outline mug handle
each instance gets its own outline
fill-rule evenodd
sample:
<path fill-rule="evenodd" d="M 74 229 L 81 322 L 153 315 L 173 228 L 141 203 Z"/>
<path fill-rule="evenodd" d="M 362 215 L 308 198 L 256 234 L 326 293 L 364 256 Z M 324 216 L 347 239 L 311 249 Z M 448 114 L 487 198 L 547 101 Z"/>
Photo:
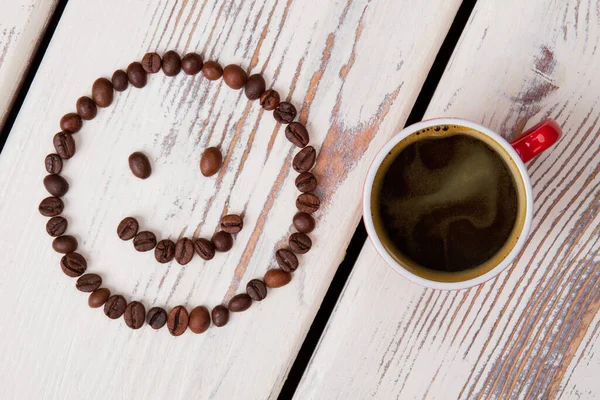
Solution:
<path fill-rule="evenodd" d="M 556 121 L 552 119 L 546 119 L 531 128 L 510 142 L 510 143 L 521 158 L 523 162 L 527 162 L 553 145 L 562 135 L 562 130 Z"/>

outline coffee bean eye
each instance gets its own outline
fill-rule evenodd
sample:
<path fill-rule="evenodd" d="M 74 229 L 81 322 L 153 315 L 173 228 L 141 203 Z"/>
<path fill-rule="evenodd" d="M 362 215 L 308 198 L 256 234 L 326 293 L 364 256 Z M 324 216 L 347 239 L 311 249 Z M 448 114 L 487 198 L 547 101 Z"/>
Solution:
<path fill-rule="evenodd" d="M 152 170 L 149 159 L 146 155 L 141 152 L 135 152 L 130 155 L 128 160 L 130 169 L 133 174 L 137 177 L 141 179 L 147 179 L 151 174 Z"/>
<path fill-rule="evenodd" d="M 60 120 L 61 131 L 53 136 L 54 152 L 46 156 L 44 162 L 48 174 L 42 182 L 51 196 L 41 201 L 38 212 L 50 218 L 46 225 L 47 233 L 54 238 L 52 245 L 55 251 L 63 254 L 59 265 L 66 276 L 79 277 L 75 287 L 82 292 L 89 293 L 88 304 L 91 308 L 103 307 L 105 315 L 111 319 L 124 318 L 126 325 L 132 329 L 140 329 L 145 322 L 154 329 L 159 329 L 166 325 L 172 336 L 179 336 L 188 329 L 199 335 L 208 329 L 212 321 L 215 326 L 222 327 L 228 323 L 230 312 L 241 312 L 250 308 L 253 301 L 265 300 L 269 288 L 279 288 L 289 283 L 300 263 L 297 254 L 306 254 L 312 247 L 312 240 L 307 234 L 315 229 L 315 219 L 310 215 L 320 208 L 320 199 L 312 193 L 317 188 L 317 179 L 310 171 L 316 163 L 317 153 L 313 146 L 308 146 L 310 136 L 304 123 L 294 121 L 299 112 L 291 102 L 283 101 L 276 90 L 267 88 L 264 78 L 259 74 L 248 75 L 247 71 L 239 65 L 231 64 L 224 68 L 216 61 L 204 61 L 200 55 L 192 52 L 181 57 L 176 51 L 168 51 L 162 57 L 156 52 L 147 53 L 141 60 L 130 63 L 125 70 L 117 69 L 109 79 L 102 77 L 93 82 L 90 96 L 81 96 L 76 102 L 76 111 L 65 114 Z M 233 296 L 226 305 L 217 305 L 210 311 L 206 306 L 196 306 L 189 314 L 185 306 L 179 305 L 167 312 L 164 308 L 154 307 L 147 311 L 140 301 L 128 302 L 122 294 L 112 294 L 109 289 L 101 287 L 103 280 L 98 274 L 87 273 L 87 260 L 77 252 L 79 245 L 76 238 L 66 233 L 68 226 L 67 220 L 61 215 L 65 207 L 62 198 L 69 191 L 69 183 L 61 174 L 64 162 L 74 157 L 76 150 L 73 134 L 82 130 L 84 121 L 91 121 L 97 116 L 98 110 L 113 105 L 114 91 L 123 92 L 130 86 L 141 89 L 147 85 L 149 77 L 162 71 L 168 77 L 177 76 L 182 69 L 189 77 L 201 73 L 209 82 L 222 78 L 226 85 L 233 90 L 243 90 L 248 100 L 257 100 L 264 111 L 273 111 L 273 117 L 278 124 L 287 124 L 284 131 L 286 139 L 300 149 L 293 158 L 292 169 L 300 174 L 295 179 L 295 185 L 301 193 L 295 201 L 299 212 L 293 217 L 293 225 L 297 231 L 288 237 L 289 248 L 277 249 L 273 255 L 279 268 L 268 270 L 263 279 L 251 279 L 246 286 L 246 292 Z M 217 252 L 231 251 L 236 237 L 244 228 L 243 215 L 227 214 L 222 217 L 211 239 L 181 237 L 176 240 L 168 238 L 158 240 L 156 234 L 148 230 L 140 230 L 140 224 L 136 218 L 126 217 L 117 226 L 117 236 L 124 241 L 131 240 L 135 249 L 140 252 L 154 251 L 156 262 L 163 264 L 174 261 L 183 266 L 189 264 L 196 253 L 205 262 L 214 259 Z M 209 147 L 202 154 L 199 164 L 202 175 L 209 177 L 215 176 L 223 166 L 223 155 L 218 147 Z M 148 157 L 137 150 L 128 157 L 128 166 L 136 178 L 147 179 L 152 175 L 152 166 Z"/>
<path fill-rule="evenodd" d="M 215 147 L 210 147 L 204 151 L 201 157 L 200 164 L 200 168 L 201 172 L 204 176 L 208 177 L 212 176 L 217 173 L 221 166 L 222 162 L 222 155 L 220 151 Z"/>

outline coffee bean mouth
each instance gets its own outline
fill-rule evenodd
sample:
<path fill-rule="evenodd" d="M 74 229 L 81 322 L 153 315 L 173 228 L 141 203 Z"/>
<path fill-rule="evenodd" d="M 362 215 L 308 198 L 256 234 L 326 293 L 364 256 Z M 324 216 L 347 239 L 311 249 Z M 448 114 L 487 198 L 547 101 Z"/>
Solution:
<path fill-rule="evenodd" d="M 54 152 L 45 156 L 44 163 L 48 174 L 44 179 L 44 186 L 51 196 L 41 200 L 38 209 L 41 214 L 50 218 L 46 225 L 46 231 L 53 239 L 53 249 L 63 255 L 60 260 L 60 267 L 67 277 L 79 277 L 75 286 L 80 292 L 89 293 L 88 304 L 91 308 L 102 308 L 109 319 L 123 318 L 129 329 L 140 329 L 145 323 L 155 330 L 166 325 L 172 336 L 179 336 L 188 330 L 200 335 L 210 326 L 211 320 L 215 326 L 222 327 L 228 323 L 231 312 L 242 312 L 250 308 L 254 302 L 265 300 L 269 290 L 287 285 L 292 280 L 292 274 L 300 265 L 299 255 L 307 253 L 312 248 L 312 240 L 307 234 L 314 229 L 315 222 L 311 215 L 320 208 L 320 199 L 312 193 L 317 188 L 317 179 L 311 172 L 317 161 L 317 150 L 309 145 L 310 136 L 304 122 L 295 121 L 298 111 L 290 101 L 284 101 L 276 90 L 267 87 L 265 80 L 260 74 L 249 75 L 240 65 L 231 64 L 224 68 L 216 61 L 203 61 L 202 55 L 191 52 L 182 57 L 173 49 L 161 56 L 155 52 L 147 53 L 141 60 L 130 63 L 125 70 L 117 69 L 110 79 L 102 77 L 93 82 L 90 96 L 81 96 L 76 103 L 76 111 L 65 114 L 60 121 L 61 131 L 55 134 L 52 140 Z M 201 74 L 209 81 L 221 79 L 232 90 L 243 90 L 249 101 L 257 100 L 264 111 L 272 111 L 278 127 L 285 123 L 284 134 L 288 141 L 299 149 L 293 158 L 292 169 L 300 174 L 295 179 L 295 186 L 300 192 L 295 203 L 299 211 L 294 217 L 292 226 L 298 231 L 289 235 L 288 246 L 276 249 L 273 254 L 278 268 L 269 269 L 262 279 L 251 279 L 246 286 L 246 292 L 237 294 L 213 308 L 211 313 L 206 306 L 192 307 L 190 314 L 184 305 L 175 306 L 168 312 L 162 307 L 152 307 L 146 312 L 145 306 L 139 301 L 128 302 L 122 294 L 111 294 L 110 290 L 102 286 L 103 280 L 99 274 L 87 273 L 88 262 L 78 251 L 78 240 L 70 234 L 65 234 L 69 225 L 62 215 L 65 206 L 61 198 L 69 192 L 70 184 L 62 175 L 66 162 L 77 154 L 74 137 L 83 127 L 84 123 L 93 120 L 101 110 L 113 104 L 115 95 L 128 89 L 129 85 L 138 88 L 146 87 L 149 76 L 162 71 L 168 77 L 177 76 L 181 71 L 190 76 Z M 140 252 L 154 251 L 154 257 L 159 264 L 166 264 L 175 261 L 183 267 L 191 263 L 195 255 L 206 261 L 231 250 L 237 237 L 244 229 L 244 211 L 239 214 L 227 214 L 222 216 L 212 238 L 186 237 L 158 239 L 154 232 L 140 229 L 140 224 L 136 218 L 126 217 L 117 225 L 116 234 L 122 241 L 132 241 L 133 247 Z M 224 160 L 220 147 L 209 147 L 203 152 L 198 164 L 201 174 L 209 179 L 215 175 L 222 176 Z M 143 180 L 150 178 L 153 170 L 151 161 L 143 152 L 135 151 L 128 158 L 129 168 L 134 176 Z"/>

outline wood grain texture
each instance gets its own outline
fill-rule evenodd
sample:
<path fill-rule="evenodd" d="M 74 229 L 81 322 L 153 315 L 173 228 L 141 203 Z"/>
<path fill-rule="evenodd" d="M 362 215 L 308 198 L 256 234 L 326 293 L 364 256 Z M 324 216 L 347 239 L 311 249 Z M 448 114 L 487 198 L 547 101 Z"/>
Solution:
<path fill-rule="evenodd" d="M 57 4 L 57 0 L 19 0 L 15 1 L 5 1 L 0 4 L 0 89 L 2 93 L 0 97 L 0 129 L 4 124 L 7 114 L 19 88 L 23 78 L 29 66 L 30 61 L 48 22 Z"/>
<path fill-rule="evenodd" d="M 481 122 L 510 139 L 545 117 L 554 117 L 564 127 L 564 136 L 555 147 L 527 165 L 534 185 L 535 215 L 529 242 L 510 269 L 488 283 L 467 291 L 447 292 L 423 289 L 400 278 L 379 258 L 370 242 L 366 243 L 297 394 L 297 399 L 320 398 L 439 398 L 599 399 L 600 393 L 599 309 L 600 305 L 600 217 L 598 213 L 600 206 L 600 116 L 599 53 L 596 46 L 600 38 L 600 1 L 505 1 L 479 0 L 427 112 L 427 117 L 453 116 Z"/>
<path fill-rule="evenodd" d="M 276 397 L 360 218 L 360 193 L 364 174 L 374 153 L 405 121 L 459 5 L 459 0 L 396 1 L 372 3 L 366 0 L 341 2 L 305 1 L 103 1 L 70 0 L 0 160 L 0 274 L 0 319 L 10 322 L 10 329 L 0 329 L 0 357 L 5 361 L 0 368 L 0 398 L 272 398 Z M 133 333 L 120 321 L 109 321 L 100 310 L 89 310 L 86 298 L 58 268 L 59 256 L 52 252 L 37 205 L 43 197 L 43 156 L 52 151 L 51 140 L 62 114 L 72 111 L 78 96 L 87 95 L 95 78 L 108 75 L 151 50 L 170 50 L 202 52 L 204 58 L 240 64 L 251 73 L 262 72 L 271 85 L 300 108 L 300 121 L 307 122 L 312 144 L 320 151 L 315 172 L 321 183 L 317 193 L 323 200 L 310 254 L 301 257 L 302 265 L 286 288 L 270 291 L 266 300 L 240 315 L 234 315 L 226 328 L 213 328 L 199 337 L 188 332 L 179 338 L 145 328 Z M 220 82 L 210 83 L 199 76 L 167 78 L 162 73 L 150 77 L 148 87 L 117 94 L 115 103 L 76 134 L 77 155 L 67 163 L 63 174 L 72 186 L 65 199 L 69 231 L 79 239 L 81 252 L 89 259 L 88 271 L 99 273 L 112 291 L 150 306 L 205 305 L 211 308 L 243 290 L 248 279 L 262 276 L 274 263 L 274 250 L 285 243 L 295 209 L 296 192 L 290 163 L 295 152 L 272 117 Z M 119 241 L 114 230 L 125 215 L 137 216 L 143 228 L 158 232 L 160 237 L 211 236 L 224 212 L 244 213 L 244 227 L 231 251 L 205 263 L 196 258 L 186 266 L 157 264 L 152 253 L 136 253 L 129 242 Z M 202 177 L 197 166 L 202 150 L 213 145 L 220 146 L 225 156 L 222 171 L 211 179 Z M 153 165 L 153 174 L 146 182 L 135 179 L 127 168 L 127 156 L 134 151 L 145 151 Z"/>

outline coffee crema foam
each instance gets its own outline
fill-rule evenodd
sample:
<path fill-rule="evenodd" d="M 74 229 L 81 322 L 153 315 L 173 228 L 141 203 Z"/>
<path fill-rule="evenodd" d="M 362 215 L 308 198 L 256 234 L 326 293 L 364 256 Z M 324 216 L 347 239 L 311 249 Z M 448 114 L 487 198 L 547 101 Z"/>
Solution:
<path fill-rule="evenodd" d="M 513 174 L 498 152 L 477 137 L 459 131 L 424 136 L 410 143 L 398 152 L 385 170 L 379 187 L 378 200 L 379 221 L 394 247 L 391 251 L 399 252 L 424 268 L 448 272 L 464 271 L 482 265 L 502 249 L 513 232 L 519 210 L 519 197 Z"/>

